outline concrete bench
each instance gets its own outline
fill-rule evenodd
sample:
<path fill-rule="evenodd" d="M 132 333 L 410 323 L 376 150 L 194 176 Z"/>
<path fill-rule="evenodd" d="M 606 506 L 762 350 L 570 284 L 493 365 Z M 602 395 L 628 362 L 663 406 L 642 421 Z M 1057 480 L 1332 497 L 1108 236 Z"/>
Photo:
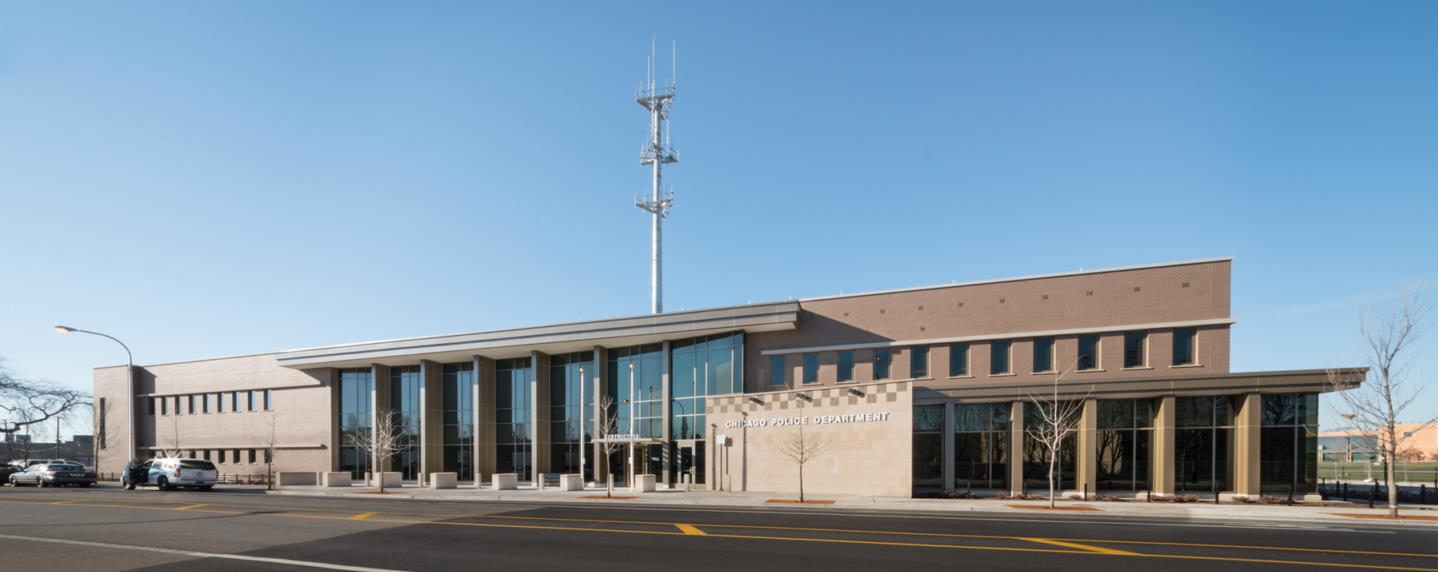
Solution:
<path fill-rule="evenodd" d="M 516 473 L 498 473 L 493 475 L 493 488 L 496 490 L 514 490 L 518 488 L 518 477 Z"/>
<path fill-rule="evenodd" d="M 636 475 L 634 484 L 631 488 L 631 493 L 637 493 L 654 492 L 656 489 L 656 476 L 652 474 Z"/>
<path fill-rule="evenodd" d="M 562 491 L 578 491 L 583 489 L 583 477 L 579 474 L 564 474 L 560 476 L 560 482 L 559 489 Z"/>
<path fill-rule="evenodd" d="M 290 486 L 314 486 L 319 485 L 314 472 L 278 472 L 276 478 L 276 484 L 281 487 Z"/>
<path fill-rule="evenodd" d="M 429 485 L 431 489 L 453 489 L 457 487 L 458 475 L 453 472 L 439 472 L 430 474 Z"/>
<path fill-rule="evenodd" d="M 397 488 L 401 487 L 402 481 L 402 472 L 381 472 L 376 474 L 378 474 L 380 482 L 384 488 Z"/>
<path fill-rule="evenodd" d="M 327 472 L 322 474 L 323 477 L 322 486 L 327 487 L 350 487 L 352 483 L 351 473 L 347 472 Z"/>

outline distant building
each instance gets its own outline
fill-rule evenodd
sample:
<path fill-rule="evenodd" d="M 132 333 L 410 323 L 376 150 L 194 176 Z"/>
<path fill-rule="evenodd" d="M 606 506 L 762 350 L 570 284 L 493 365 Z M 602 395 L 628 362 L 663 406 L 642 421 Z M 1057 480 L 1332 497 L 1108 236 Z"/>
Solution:
<path fill-rule="evenodd" d="M 1384 437 L 1381 432 L 1377 433 L 1353 431 L 1327 432 L 1319 434 L 1319 443 L 1323 448 L 1323 461 L 1347 461 L 1382 460 L 1382 449 L 1379 445 Z M 1399 424 L 1395 426 L 1398 440 L 1397 452 L 1400 461 L 1438 461 L 1438 424 Z"/>

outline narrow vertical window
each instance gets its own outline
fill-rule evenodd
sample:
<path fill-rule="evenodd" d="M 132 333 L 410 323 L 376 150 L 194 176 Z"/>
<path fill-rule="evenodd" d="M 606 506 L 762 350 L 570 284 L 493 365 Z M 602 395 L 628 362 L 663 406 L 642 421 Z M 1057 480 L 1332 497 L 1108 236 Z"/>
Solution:
<path fill-rule="evenodd" d="M 929 374 L 929 348 L 926 346 L 918 346 L 911 349 L 910 374 L 910 378 L 926 378 Z"/>
<path fill-rule="evenodd" d="M 188 414 L 195 414 L 196 410 L 196 404 L 195 395 L 188 395 Z"/>
<path fill-rule="evenodd" d="M 105 429 L 107 422 L 107 399 L 102 397 L 99 401 L 98 413 L 99 445 L 101 449 L 107 449 L 107 433 Z M 152 400 L 151 410 L 151 414 L 154 414 Z M 57 435 L 57 440 L 60 438 Z"/>
<path fill-rule="evenodd" d="M 892 359 L 891 350 L 886 348 L 882 349 L 874 349 L 873 380 L 884 380 L 889 378 L 890 374 L 890 367 Z"/>
<path fill-rule="evenodd" d="M 1054 370 L 1054 338 L 1038 338 L 1034 340 L 1033 353 L 1033 369 L 1034 373 L 1051 372 Z"/>
<path fill-rule="evenodd" d="M 786 360 L 785 356 L 770 356 L 770 371 L 769 373 L 771 385 L 784 385 L 786 381 L 785 368 L 786 370 Z"/>
<path fill-rule="evenodd" d="M 1173 331 L 1173 356 L 1172 365 L 1192 365 L 1196 363 L 1196 329 L 1192 328 L 1178 329 Z"/>
<path fill-rule="evenodd" d="M 247 391 L 247 399 L 248 403 L 247 408 L 248 411 L 256 411 L 255 402 L 255 391 Z"/>
<path fill-rule="evenodd" d="M 1078 347 L 1077 370 L 1095 370 L 1100 368 L 1099 351 L 1099 337 L 1096 335 L 1086 335 L 1078 337 Z"/>
<path fill-rule="evenodd" d="M 156 404 L 155 406 L 156 399 L 147 400 L 148 406 L 147 404 L 147 409 L 148 415 L 155 415 L 156 411 Z"/>
<path fill-rule="evenodd" d="M 1124 368 L 1141 368 L 1147 365 L 1146 357 L 1147 353 L 1146 332 L 1132 332 L 1124 334 Z"/>
<path fill-rule="evenodd" d="M 240 392 L 232 392 L 231 395 L 232 412 L 237 412 L 241 411 L 240 404 Z"/>
<path fill-rule="evenodd" d="M 957 343 L 949 345 L 949 377 L 956 377 L 965 376 L 969 375 L 968 362 L 969 344 L 965 343 Z"/>
<path fill-rule="evenodd" d="M 168 415 L 168 405 L 169 399 L 164 397 L 158 399 L 160 406 L 160 415 Z"/>
<path fill-rule="evenodd" d="M 1010 360 L 1011 342 L 1006 340 L 990 342 L 991 355 L 990 366 L 990 374 L 994 375 L 1007 374 L 1011 373 Z"/>
<path fill-rule="evenodd" d="M 263 404 L 265 410 L 271 410 L 273 405 L 272 396 L 272 390 L 266 389 L 264 392 L 264 399 Z"/>
<path fill-rule="evenodd" d="M 854 357 L 854 351 L 840 351 L 838 354 L 838 371 L 837 380 L 841 382 L 853 381 Z"/>
<path fill-rule="evenodd" d="M 818 380 L 819 358 L 819 354 L 815 353 L 807 353 L 803 355 L 803 383 L 816 383 Z"/>

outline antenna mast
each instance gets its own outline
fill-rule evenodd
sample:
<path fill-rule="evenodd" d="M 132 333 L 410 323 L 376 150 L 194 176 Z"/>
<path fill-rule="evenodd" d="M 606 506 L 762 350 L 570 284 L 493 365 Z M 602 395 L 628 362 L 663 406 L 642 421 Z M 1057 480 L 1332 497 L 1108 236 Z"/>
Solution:
<path fill-rule="evenodd" d="M 640 200 L 636 198 L 635 205 L 652 214 L 651 300 L 652 313 L 662 313 L 662 221 L 668 216 L 673 200 L 673 190 L 663 193 L 661 169 L 663 164 L 677 163 L 679 154 L 670 147 L 667 126 L 668 114 L 674 100 L 677 82 L 672 76 L 667 83 L 656 86 L 657 66 L 652 44 L 646 77 L 646 84 L 636 91 L 636 101 L 650 113 L 650 125 L 648 140 L 641 150 L 641 165 L 652 166 L 652 190 Z M 677 42 L 675 42 L 674 52 L 677 60 Z M 677 62 L 673 73 L 677 77 Z"/>

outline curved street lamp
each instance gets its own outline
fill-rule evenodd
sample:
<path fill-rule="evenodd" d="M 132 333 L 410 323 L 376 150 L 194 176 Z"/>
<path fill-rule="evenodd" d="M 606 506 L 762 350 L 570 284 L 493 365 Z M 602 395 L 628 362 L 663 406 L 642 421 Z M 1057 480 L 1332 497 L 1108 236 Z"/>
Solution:
<path fill-rule="evenodd" d="M 54 330 L 61 333 L 77 332 L 99 336 L 110 339 L 120 345 L 127 352 L 127 398 L 128 410 L 127 419 L 129 456 L 127 460 L 135 458 L 135 422 L 134 418 L 135 412 L 133 377 L 133 356 L 128 346 L 115 337 L 103 333 L 65 326 L 57 325 Z M 98 455 L 96 461 L 98 471 Z"/>

